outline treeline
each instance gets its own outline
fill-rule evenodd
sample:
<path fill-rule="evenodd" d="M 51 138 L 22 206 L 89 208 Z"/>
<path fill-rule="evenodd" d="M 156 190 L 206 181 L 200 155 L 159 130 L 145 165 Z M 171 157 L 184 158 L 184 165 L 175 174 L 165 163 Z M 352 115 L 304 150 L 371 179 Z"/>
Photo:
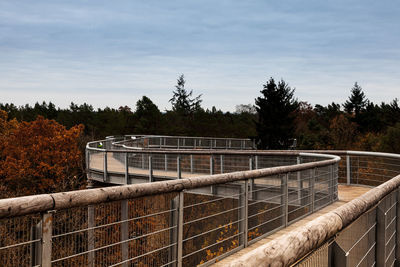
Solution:
<path fill-rule="evenodd" d="M 103 138 L 110 135 L 139 134 L 253 138 L 261 149 L 346 149 L 400 153 L 400 108 L 397 98 L 389 103 L 375 104 L 367 98 L 359 85 L 355 83 L 346 102 L 312 106 L 306 102 L 299 101 L 295 96 L 295 91 L 283 80 L 276 82 L 272 77 L 263 86 L 260 96 L 255 99 L 255 104 L 238 105 L 235 112 L 222 112 L 214 107 L 210 110 L 203 108 L 201 96 L 193 96 L 193 91 L 185 89 L 185 81 L 182 74 L 178 80 L 170 100 L 171 110 L 162 111 L 145 95 L 132 107 L 122 106 L 117 109 L 110 108 L 96 109 L 86 103 L 79 105 L 73 103 L 66 109 L 57 108 L 53 103 L 37 103 L 33 106 L 27 105 L 18 107 L 13 104 L 0 104 L 0 198 L 20 195 L 61 191 L 85 187 L 85 165 L 84 154 L 85 144 L 89 141 Z"/>
<path fill-rule="evenodd" d="M 256 140 L 260 148 L 269 149 L 288 149 L 292 148 L 303 149 L 351 149 L 393 152 L 400 152 L 400 145 L 398 141 L 400 137 L 400 112 L 399 101 L 395 99 L 389 103 L 375 104 L 367 98 L 359 85 L 355 83 L 346 102 L 341 104 L 333 102 L 327 106 L 319 105 L 312 106 L 295 98 L 295 91 L 283 79 L 277 83 L 272 78 L 264 85 L 260 96 L 256 98 L 255 104 L 238 105 L 235 112 L 223 112 L 214 107 L 210 110 L 202 107 L 201 95 L 193 97 L 193 91 L 185 89 L 185 81 L 182 74 L 178 80 L 170 100 L 171 110 L 161 111 L 148 97 L 144 96 L 133 106 L 122 106 L 117 109 L 112 108 L 94 109 L 92 105 L 85 103 L 80 105 L 73 103 L 66 109 L 57 108 L 53 103 L 37 103 L 33 106 L 27 105 L 18 107 L 13 104 L 0 104 L 0 109 L 7 112 L 9 120 L 14 119 L 21 121 L 34 121 L 39 116 L 56 121 L 68 129 L 79 124 L 84 124 L 84 135 L 86 140 L 100 139 L 110 135 L 137 134 L 170 135 L 252 138 Z"/>
<path fill-rule="evenodd" d="M 79 124 L 85 125 L 84 134 L 87 140 L 99 139 L 111 135 L 136 134 L 171 135 L 222 137 L 239 137 L 256 139 L 260 148 L 269 149 L 286 149 L 290 148 L 305 149 L 354 149 L 393 152 L 400 152 L 400 145 L 398 141 L 400 137 L 400 108 L 397 98 L 389 103 L 375 104 L 367 98 L 359 85 L 355 83 L 346 102 L 341 104 L 333 102 L 327 106 L 319 105 L 312 106 L 306 102 L 299 101 L 294 95 L 295 91 L 283 80 L 276 83 L 273 77 L 264 85 L 260 96 L 256 99 L 255 104 L 238 105 L 235 112 L 223 112 L 214 107 L 210 110 L 202 107 L 201 95 L 193 97 L 193 91 L 185 89 L 185 80 L 182 74 L 178 79 L 172 94 L 170 110 L 162 111 L 145 95 L 133 106 L 122 106 L 117 109 L 112 108 L 94 109 L 92 105 L 85 103 L 80 105 L 73 103 L 66 109 L 57 108 L 53 103 L 37 103 L 33 106 L 27 105 L 18 107 L 13 104 L 0 104 L 0 109 L 7 112 L 9 120 L 14 119 L 21 121 L 34 121 L 39 116 L 56 121 L 68 129 Z"/>

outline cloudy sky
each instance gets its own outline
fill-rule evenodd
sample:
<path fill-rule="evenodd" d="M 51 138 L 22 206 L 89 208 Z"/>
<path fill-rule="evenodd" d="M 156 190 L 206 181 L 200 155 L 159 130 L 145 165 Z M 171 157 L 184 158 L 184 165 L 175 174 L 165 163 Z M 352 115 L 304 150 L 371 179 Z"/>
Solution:
<path fill-rule="evenodd" d="M 188 89 L 193 89 L 195 95 L 203 93 L 203 106 L 207 108 L 214 106 L 225 111 L 234 111 L 236 105 L 253 103 L 264 83 L 271 77 L 283 79 L 296 89 L 296 98 L 314 104 L 327 104 L 333 101 L 343 103 L 347 98 L 351 88 L 356 81 L 362 86 L 368 98 L 374 102 L 389 102 L 400 95 L 400 5 L 398 1 L 377 0 L 343 1 L 299 1 L 290 0 L 278 1 L 254 0 L 244 1 L 212 0 L 194 1 L 103 1 L 97 0 L 75 1 L 55 1 L 1 0 L 0 5 L 0 103 L 12 102 L 19 105 L 44 101 L 51 101 L 61 107 L 67 107 L 71 101 L 79 104 L 86 102 L 98 107 L 118 107 L 122 105 L 134 106 L 137 100 L 144 95 L 149 97 L 163 110 L 171 108 L 169 103 L 176 80 L 181 73 L 185 75 Z"/>

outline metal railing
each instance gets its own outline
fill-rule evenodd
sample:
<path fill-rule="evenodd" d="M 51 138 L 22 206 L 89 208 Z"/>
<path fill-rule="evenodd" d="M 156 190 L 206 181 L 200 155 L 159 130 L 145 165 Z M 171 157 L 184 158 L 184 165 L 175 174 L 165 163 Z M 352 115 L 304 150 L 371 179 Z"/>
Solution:
<path fill-rule="evenodd" d="M 399 203 L 400 193 L 400 155 L 395 154 L 351 151 L 331 151 L 331 154 L 341 155 L 344 159 L 339 164 L 339 181 L 349 185 L 377 186 L 365 194 L 353 200 L 298 229 L 279 238 L 236 260 L 231 266 L 241 266 L 245 261 L 247 266 L 256 266 L 261 263 L 266 265 L 274 263 L 283 266 L 293 265 L 299 266 L 393 266 L 400 263 L 400 207 Z M 276 248 L 284 248 L 291 253 L 284 254 Z"/>
<path fill-rule="evenodd" d="M 111 142 L 114 148 L 143 148 L 148 149 L 152 148 L 165 149 L 217 149 L 240 150 L 256 149 L 255 140 L 240 138 L 226 138 L 204 137 L 173 136 L 145 135 L 146 136 L 134 135 L 126 135 L 124 136 L 117 137 L 111 136 L 106 138 L 107 141 Z M 96 144 L 101 141 L 90 142 L 89 144 Z"/>
<path fill-rule="evenodd" d="M 120 177 L 131 182 L 141 182 L 141 177 L 153 182 L 33 196 L 0 200 L 0 266 L 182 266 L 209 265 L 219 259 L 235 252 L 331 203 L 337 199 L 338 156 L 296 152 L 254 152 L 244 151 L 218 154 L 214 151 L 180 150 L 154 151 L 141 149 L 137 151 L 107 148 L 107 140 L 103 147 L 90 149 L 88 160 L 89 175 L 97 174 L 108 183 L 111 176 Z M 156 172 L 165 170 L 165 164 L 170 172 L 175 174 L 175 178 Z M 121 157 L 116 154 L 122 155 L 129 164 L 122 164 Z M 133 173 L 144 167 L 145 174 Z M 166 177 L 166 181 L 154 181 Z"/>

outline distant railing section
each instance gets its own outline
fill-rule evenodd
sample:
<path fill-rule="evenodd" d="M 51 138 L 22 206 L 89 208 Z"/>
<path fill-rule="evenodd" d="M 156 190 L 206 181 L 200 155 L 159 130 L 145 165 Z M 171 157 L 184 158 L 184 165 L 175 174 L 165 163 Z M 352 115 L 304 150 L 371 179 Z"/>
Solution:
<path fill-rule="evenodd" d="M 115 137 L 113 136 L 107 137 L 107 141 L 112 144 L 114 149 L 123 148 L 127 148 L 160 149 L 210 149 L 243 150 L 247 150 L 256 149 L 255 141 L 250 139 L 238 138 L 225 138 L 203 137 L 174 136 L 159 136 L 153 135 L 139 136 L 127 135 L 125 136 Z M 95 140 L 95 144 L 99 142 Z"/>

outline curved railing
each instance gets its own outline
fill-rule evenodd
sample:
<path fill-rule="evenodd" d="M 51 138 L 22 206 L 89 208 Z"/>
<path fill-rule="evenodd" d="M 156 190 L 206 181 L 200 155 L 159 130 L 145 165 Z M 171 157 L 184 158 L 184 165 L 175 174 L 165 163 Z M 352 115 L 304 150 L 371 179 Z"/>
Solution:
<path fill-rule="evenodd" d="M 352 151 L 330 151 L 334 154 L 346 157 L 341 162 L 341 176 L 340 181 L 350 185 L 365 185 L 376 186 L 365 194 L 322 216 L 302 227 L 268 243 L 235 260 L 230 266 L 269 266 L 273 265 L 280 266 L 287 266 L 291 265 L 302 266 L 396 266 L 400 263 L 400 207 L 399 203 L 400 195 L 400 154 Z"/>
<path fill-rule="evenodd" d="M 318 219 L 319 224 L 308 225 L 303 230 L 277 240 L 266 250 L 255 250 L 250 258 L 241 258 L 233 265 L 248 266 L 270 263 L 288 265 L 296 263 L 306 265 L 325 260 L 322 256 L 326 251 L 336 251 L 326 259 L 342 260 L 341 255 L 358 255 L 358 244 L 363 244 L 365 237 L 350 233 L 356 245 L 343 244 L 338 239 L 351 223 L 371 214 L 370 210 L 390 196 L 390 201 L 382 208 L 386 222 L 384 235 L 388 237 L 384 247 L 388 263 L 397 247 L 389 239 L 393 234 L 392 223 L 398 221 L 392 201 L 400 182 L 400 178 L 394 178 L 399 172 L 399 155 L 345 151 L 268 151 L 215 149 L 216 145 L 207 149 L 190 147 L 188 141 L 178 141 L 175 146 L 164 147 L 164 141 L 160 141 L 156 150 L 153 141 L 131 141 L 133 137 L 121 137 L 88 143 L 87 152 L 88 178 L 96 182 L 126 185 L 0 200 L 0 266 L 26 265 L 37 266 L 182 266 L 209 265 L 306 216 L 337 200 L 337 181 L 372 186 L 382 183 L 360 200 L 352 201 L 340 210 Z M 369 230 L 368 238 L 371 251 L 378 247 L 372 240 L 373 230 Z M 370 220 L 369 229 L 383 226 Z M 145 140 L 145 135 L 134 139 Z M 366 252 L 365 258 L 373 257 Z"/>

